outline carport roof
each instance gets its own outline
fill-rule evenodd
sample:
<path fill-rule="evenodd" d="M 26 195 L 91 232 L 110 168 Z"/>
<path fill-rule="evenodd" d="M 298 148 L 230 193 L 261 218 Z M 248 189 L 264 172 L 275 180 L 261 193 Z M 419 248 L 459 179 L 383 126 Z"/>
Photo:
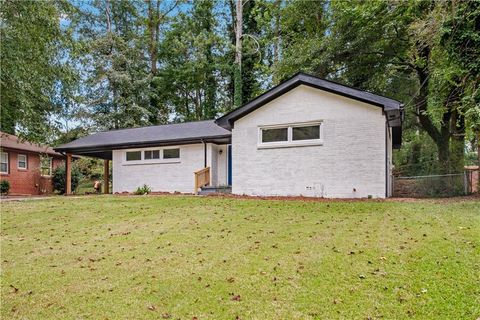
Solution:
<path fill-rule="evenodd" d="M 53 149 L 58 152 L 66 152 L 76 154 L 96 157 L 106 159 L 112 159 L 111 151 L 117 149 L 141 148 L 145 147 L 158 146 L 179 145 L 184 144 L 205 142 L 224 143 L 230 143 L 231 132 L 219 126 L 212 120 L 181 123 L 134 128 L 113 130 L 95 133 L 90 135 L 59 146 Z"/>

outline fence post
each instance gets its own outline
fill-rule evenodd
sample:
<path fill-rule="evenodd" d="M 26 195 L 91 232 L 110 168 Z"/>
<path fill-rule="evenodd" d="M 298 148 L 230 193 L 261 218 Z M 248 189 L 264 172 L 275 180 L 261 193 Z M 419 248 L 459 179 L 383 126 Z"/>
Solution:
<path fill-rule="evenodd" d="M 464 194 L 467 195 L 468 195 L 468 185 L 467 174 L 467 170 L 464 170 L 463 180 L 464 184 Z"/>

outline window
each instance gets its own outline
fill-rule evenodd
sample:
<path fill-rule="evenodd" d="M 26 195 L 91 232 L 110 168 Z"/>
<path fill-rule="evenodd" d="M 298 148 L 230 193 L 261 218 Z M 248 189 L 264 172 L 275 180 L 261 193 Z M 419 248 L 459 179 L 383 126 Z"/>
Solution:
<path fill-rule="evenodd" d="M 132 151 L 130 152 L 126 152 L 126 160 L 129 161 L 134 161 L 141 160 L 141 151 Z"/>
<path fill-rule="evenodd" d="M 145 160 L 158 159 L 160 158 L 160 150 L 146 150 L 148 151 L 144 151 L 144 158 Z"/>
<path fill-rule="evenodd" d="M 178 148 L 174 149 L 164 149 L 163 152 L 163 159 L 176 159 L 180 158 L 180 149 Z"/>
<path fill-rule="evenodd" d="M 27 155 L 22 154 L 18 154 L 18 168 L 21 169 L 27 169 Z"/>
<path fill-rule="evenodd" d="M 290 124 L 264 127 L 259 128 L 259 139 L 258 148 L 264 148 L 289 147 L 297 146 L 320 145 L 323 143 L 322 138 L 322 123 L 320 120 L 319 122 L 303 123 Z"/>
<path fill-rule="evenodd" d="M 284 128 L 263 129 L 262 130 L 262 143 L 277 142 L 284 142 L 288 141 L 288 127 Z"/>
<path fill-rule="evenodd" d="M 8 174 L 9 165 L 8 164 L 9 159 L 8 154 L 7 152 L 0 152 L 0 172 L 2 173 L 6 173 Z"/>
<path fill-rule="evenodd" d="M 292 127 L 292 140 L 296 141 L 301 140 L 309 140 L 320 139 L 320 125 L 315 125 L 313 126 L 306 126 Z"/>
<path fill-rule="evenodd" d="M 44 176 L 49 176 L 51 175 L 52 165 L 52 158 L 47 156 L 42 156 L 40 157 L 41 167 L 41 175 Z"/>

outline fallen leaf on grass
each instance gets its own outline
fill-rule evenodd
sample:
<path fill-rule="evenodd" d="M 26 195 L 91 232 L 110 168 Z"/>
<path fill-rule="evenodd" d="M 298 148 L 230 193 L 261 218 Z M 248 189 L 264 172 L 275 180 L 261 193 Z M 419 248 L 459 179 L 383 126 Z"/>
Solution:
<path fill-rule="evenodd" d="M 241 296 L 239 295 L 235 295 L 232 297 L 232 301 L 241 301 Z"/>
<path fill-rule="evenodd" d="M 147 310 L 154 311 L 156 310 L 156 307 L 153 305 L 149 305 L 147 308 L 149 309 Z"/>

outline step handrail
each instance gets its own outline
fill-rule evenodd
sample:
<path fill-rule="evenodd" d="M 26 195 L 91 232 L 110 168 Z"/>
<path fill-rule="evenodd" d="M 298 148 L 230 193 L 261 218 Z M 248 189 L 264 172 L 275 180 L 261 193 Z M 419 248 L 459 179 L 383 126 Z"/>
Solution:
<path fill-rule="evenodd" d="M 206 167 L 202 169 L 195 172 L 194 171 L 195 181 L 195 186 L 194 193 L 198 195 L 198 189 L 202 187 L 207 186 L 210 184 L 210 167 Z"/>

